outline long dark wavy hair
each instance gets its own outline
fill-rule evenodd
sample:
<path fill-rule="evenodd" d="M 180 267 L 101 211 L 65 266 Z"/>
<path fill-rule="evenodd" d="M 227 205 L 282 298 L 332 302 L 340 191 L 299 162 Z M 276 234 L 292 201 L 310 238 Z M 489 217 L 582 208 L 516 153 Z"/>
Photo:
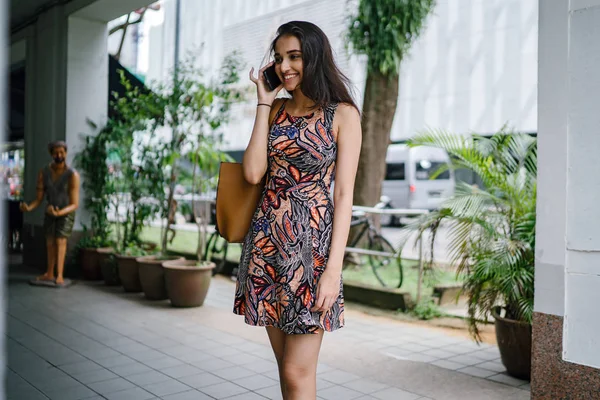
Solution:
<path fill-rule="evenodd" d="M 331 45 L 326 35 L 319 27 L 312 23 L 304 21 L 292 21 L 282 25 L 278 28 L 276 36 L 271 45 L 271 54 L 275 53 L 275 46 L 279 38 L 286 36 L 293 36 L 300 40 L 303 64 L 303 76 L 301 84 L 302 93 L 315 102 L 315 107 L 325 107 L 332 103 L 346 103 L 358 109 L 349 89 L 351 87 L 350 80 L 340 70 L 335 62 Z"/>

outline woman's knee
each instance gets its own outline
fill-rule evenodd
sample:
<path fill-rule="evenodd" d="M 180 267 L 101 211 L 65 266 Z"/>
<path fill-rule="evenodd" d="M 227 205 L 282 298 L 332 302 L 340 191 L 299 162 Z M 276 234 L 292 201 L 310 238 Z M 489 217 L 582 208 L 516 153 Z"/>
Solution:
<path fill-rule="evenodd" d="M 316 370 L 313 366 L 307 364 L 301 363 L 293 362 L 283 359 L 283 368 L 282 375 L 287 388 L 292 389 L 295 387 L 300 388 L 304 386 L 307 380 L 311 380 L 315 378 Z"/>

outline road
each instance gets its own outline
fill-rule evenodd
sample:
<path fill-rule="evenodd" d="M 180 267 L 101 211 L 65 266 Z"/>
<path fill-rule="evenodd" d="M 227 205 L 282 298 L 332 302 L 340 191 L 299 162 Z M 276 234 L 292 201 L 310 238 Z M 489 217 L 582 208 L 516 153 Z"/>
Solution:
<path fill-rule="evenodd" d="M 383 235 L 395 248 L 399 247 L 402 243 L 406 242 L 402 253 L 403 257 L 408 258 L 418 259 L 419 249 L 417 242 L 417 236 L 400 228 L 383 227 L 382 230 Z M 447 229 L 442 227 L 438 231 L 434 247 L 435 262 L 447 264 L 449 261 L 448 251 L 447 249 L 449 242 Z M 426 232 L 423 236 L 423 252 L 425 259 L 429 259 L 431 251 L 430 250 L 430 233 Z"/>

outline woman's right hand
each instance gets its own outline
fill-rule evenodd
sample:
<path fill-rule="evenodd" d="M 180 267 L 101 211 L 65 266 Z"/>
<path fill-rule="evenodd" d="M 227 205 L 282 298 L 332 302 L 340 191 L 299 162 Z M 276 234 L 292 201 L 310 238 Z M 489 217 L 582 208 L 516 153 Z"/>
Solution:
<path fill-rule="evenodd" d="M 268 68 L 274 64 L 274 62 L 271 62 L 259 70 L 258 77 L 254 77 L 254 68 L 251 68 L 249 75 L 252 82 L 256 84 L 257 87 L 258 103 L 265 103 L 271 105 L 274 101 L 279 91 L 283 88 L 283 84 L 281 84 L 276 88 L 274 90 L 270 91 L 267 83 L 264 77 L 264 71 Z"/>
<path fill-rule="evenodd" d="M 30 208 L 26 203 L 22 202 L 20 204 L 20 210 L 23 212 L 29 212 L 30 210 Z"/>

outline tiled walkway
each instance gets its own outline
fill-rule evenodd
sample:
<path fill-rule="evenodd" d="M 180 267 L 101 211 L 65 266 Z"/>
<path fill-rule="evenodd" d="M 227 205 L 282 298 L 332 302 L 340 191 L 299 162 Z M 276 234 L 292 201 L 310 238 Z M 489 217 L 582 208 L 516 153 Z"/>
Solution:
<path fill-rule="evenodd" d="M 120 288 L 111 288 L 96 284 L 80 283 L 63 290 L 32 287 L 26 284 L 28 274 L 11 272 L 9 282 L 8 337 L 8 399 L 21 400 L 53 399 L 60 400 L 98 399 L 129 400 L 276 399 L 280 398 L 276 367 L 263 329 L 246 326 L 241 318 L 230 313 L 234 284 L 225 278 L 214 279 L 205 306 L 193 309 L 174 309 L 166 302 L 148 302 L 139 294 L 124 294 Z M 447 400 L 460 399 L 529 399 L 529 384 L 503 375 L 497 348 L 486 345 L 479 347 L 465 338 L 447 336 L 439 331 L 365 315 L 352 309 L 350 304 L 347 313 L 347 327 L 325 337 L 318 373 L 318 394 L 320 399 L 391 399 L 396 400 L 425 399 Z"/>

